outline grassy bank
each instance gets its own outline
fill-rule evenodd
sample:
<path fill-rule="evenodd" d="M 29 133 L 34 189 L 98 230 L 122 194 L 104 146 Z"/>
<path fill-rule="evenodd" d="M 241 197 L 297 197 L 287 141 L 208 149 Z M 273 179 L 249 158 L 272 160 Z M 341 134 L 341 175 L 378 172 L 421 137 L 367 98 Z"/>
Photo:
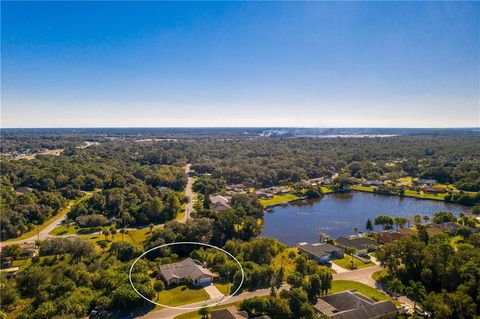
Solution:
<path fill-rule="evenodd" d="M 288 194 L 278 195 L 274 195 L 273 198 L 269 199 L 260 199 L 260 202 L 264 208 L 265 208 L 286 203 L 300 199 L 301 198 L 296 195 L 291 193 L 286 193 Z"/>

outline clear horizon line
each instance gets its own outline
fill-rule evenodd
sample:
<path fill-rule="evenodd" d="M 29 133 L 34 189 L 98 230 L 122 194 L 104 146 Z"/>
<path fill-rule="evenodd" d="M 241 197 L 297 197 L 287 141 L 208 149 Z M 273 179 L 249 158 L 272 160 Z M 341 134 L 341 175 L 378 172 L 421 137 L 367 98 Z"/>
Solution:
<path fill-rule="evenodd" d="M 24 127 L 0 127 L 0 130 L 7 129 L 11 130 L 12 129 L 98 129 L 143 129 L 150 128 L 167 129 L 210 129 L 230 129 L 239 128 L 251 129 L 255 128 L 278 129 L 480 129 L 480 125 L 475 127 L 471 126 L 434 126 L 430 127 L 426 126 L 397 126 L 393 127 L 375 126 L 328 126 L 324 127 L 302 126 L 63 126 L 58 126 L 32 127 L 28 126 Z"/>

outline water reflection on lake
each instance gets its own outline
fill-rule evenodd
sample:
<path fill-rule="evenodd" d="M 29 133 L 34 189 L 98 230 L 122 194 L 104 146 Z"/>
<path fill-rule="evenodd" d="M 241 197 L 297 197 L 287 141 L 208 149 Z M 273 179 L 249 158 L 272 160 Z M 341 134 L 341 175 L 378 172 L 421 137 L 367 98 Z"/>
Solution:
<path fill-rule="evenodd" d="M 358 192 L 341 194 L 330 194 L 319 200 L 305 200 L 290 203 L 287 207 L 278 206 L 274 208 L 272 213 L 266 213 L 264 228 L 261 235 L 276 238 L 288 245 L 294 245 L 299 242 L 306 241 L 312 242 L 317 241 L 319 231 L 325 233 L 334 238 L 353 234 L 353 227 L 358 227 L 361 231 L 365 231 L 366 219 L 372 219 L 381 214 L 406 217 L 412 220 L 415 214 L 432 216 L 437 211 L 450 211 L 458 215 L 461 212 L 469 212 L 470 208 L 464 206 L 437 201 L 415 199 L 406 197 L 390 196 Z"/>

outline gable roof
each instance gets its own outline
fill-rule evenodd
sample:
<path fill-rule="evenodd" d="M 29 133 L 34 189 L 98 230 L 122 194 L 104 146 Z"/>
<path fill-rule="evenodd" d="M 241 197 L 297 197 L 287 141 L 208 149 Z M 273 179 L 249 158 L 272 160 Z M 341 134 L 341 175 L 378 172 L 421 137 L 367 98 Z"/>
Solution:
<path fill-rule="evenodd" d="M 195 280 L 203 275 L 214 276 L 209 270 L 201 265 L 190 258 L 187 258 L 180 262 L 163 265 L 160 266 L 160 270 L 162 275 L 165 280 L 169 281 L 174 278 L 183 279 L 188 278 L 191 280 Z"/>
<path fill-rule="evenodd" d="M 344 237 L 340 237 L 336 239 L 336 242 L 345 247 L 353 247 L 358 250 L 362 250 L 367 248 L 369 246 L 380 246 L 380 244 L 373 240 L 365 237 L 360 237 L 350 238 Z"/>
<path fill-rule="evenodd" d="M 396 306 L 390 301 L 384 301 L 376 302 L 360 293 L 352 290 L 320 297 L 314 307 L 319 312 L 331 318 L 338 319 L 366 319 L 377 318 L 389 314 L 396 313 Z"/>
<path fill-rule="evenodd" d="M 237 308 L 233 306 L 227 308 L 213 311 L 211 313 L 211 318 L 214 319 L 248 319 L 248 315 L 245 311 L 241 311 L 237 310 Z"/>
<path fill-rule="evenodd" d="M 299 243 L 297 245 L 299 249 L 304 251 L 314 256 L 319 258 L 324 256 L 328 256 L 333 252 L 342 252 L 344 251 L 340 248 L 335 246 L 327 243 L 317 243 L 313 244 L 309 243 Z"/>
<path fill-rule="evenodd" d="M 228 198 L 221 195 L 216 195 L 214 196 L 210 196 L 210 202 L 213 204 L 221 203 L 222 204 L 227 205 L 229 204 L 229 200 Z"/>

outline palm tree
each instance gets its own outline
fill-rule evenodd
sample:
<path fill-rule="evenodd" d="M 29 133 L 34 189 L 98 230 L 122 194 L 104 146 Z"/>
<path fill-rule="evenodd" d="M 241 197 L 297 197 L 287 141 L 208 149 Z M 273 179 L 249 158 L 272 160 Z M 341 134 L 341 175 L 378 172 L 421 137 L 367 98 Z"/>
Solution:
<path fill-rule="evenodd" d="M 150 233 L 153 231 L 154 226 L 151 222 L 149 225 Z"/>
<path fill-rule="evenodd" d="M 203 319 L 207 319 L 209 314 L 209 309 L 205 306 L 203 306 L 203 307 L 199 309 L 198 313 L 201 317 Z"/>
<path fill-rule="evenodd" d="M 103 232 L 104 235 L 106 240 L 107 240 L 109 235 L 110 235 L 110 231 L 108 229 L 104 229 Z"/>
<path fill-rule="evenodd" d="M 107 248 L 107 244 L 106 240 L 102 240 L 97 243 L 102 249 L 102 253 L 106 252 L 105 251 L 106 246 Z"/>
<path fill-rule="evenodd" d="M 125 230 L 123 227 L 122 230 L 121 228 L 119 232 L 121 233 L 122 237 L 122 241 L 124 241 L 124 236 Z"/>
<path fill-rule="evenodd" d="M 410 280 L 409 285 L 405 290 L 405 294 L 414 302 L 413 308 L 416 309 L 416 303 L 420 301 L 424 298 L 426 294 L 426 290 L 422 283 L 418 282 L 411 281 Z"/>
<path fill-rule="evenodd" d="M 424 223 L 429 223 L 427 222 L 431 219 L 430 218 L 428 215 L 424 215 L 423 217 Z"/>
<path fill-rule="evenodd" d="M 371 220 L 369 219 L 367 219 L 366 226 L 366 230 L 370 232 L 374 231 L 373 230 L 373 224 Z"/>
<path fill-rule="evenodd" d="M 421 219 L 420 214 L 419 216 L 418 214 L 414 216 L 414 221 L 416 225 L 422 224 L 421 223 Z"/>
<path fill-rule="evenodd" d="M 160 292 L 164 290 L 165 286 L 163 282 L 164 281 L 158 280 L 156 281 L 155 281 L 154 285 L 154 289 L 157 293 L 157 300 L 158 300 L 160 296 Z"/>
<path fill-rule="evenodd" d="M 354 254 L 355 254 L 357 250 L 353 247 L 350 247 L 345 250 L 345 253 L 349 254 L 351 257 L 351 268 L 353 271 L 354 267 Z"/>
<path fill-rule="evenodd" d="M 114 239 L 114 236 L 117 232 L 116 228 L 114 227 L 116 226 L 112 226 L 110 229 L 110 233 L 112 234 L 112 239 Z"/>
<path fill-rule="evenodd" d="M 359 228 L 357 227 L 353 227 L 353 232 L 354 230 L 356 237 L 358 234 Z"/>
<path fill-rule="evenodd" d="M 397 299 L 398 295 L 399 294 L 401 293 L 404 287 L 402 283 L 398 278 L 395 277 L 391 279 L 391 280 L 387 282 L 387 289 L 393 294 L 395 299 Z"/>

